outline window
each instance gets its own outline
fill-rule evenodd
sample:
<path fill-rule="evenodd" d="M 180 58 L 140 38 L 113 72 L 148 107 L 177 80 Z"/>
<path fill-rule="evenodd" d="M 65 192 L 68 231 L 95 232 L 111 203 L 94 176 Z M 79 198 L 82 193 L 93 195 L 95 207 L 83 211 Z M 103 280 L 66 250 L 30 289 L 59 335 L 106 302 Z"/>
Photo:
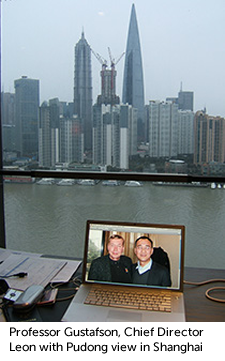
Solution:
<path fill-rule="evenodd" d="M 2 134 L 7 134 L 3 142 L 1 172 L 5 180 L 2 190 L 2 205 L 4 200 L 5 222 L 2 227 L 6 234 L 0 244 L 29 251 L 82 257 L 85 223 L 88 218 L 115 219 L 144 222 L 183 223 L 187 228 L 186 265 L 223 267 L 224 261 L 223 252 L 218 252 L 214 263 L 204 245 L 216 239 L 216 249 L 223 248 L 225 180 L 225 116 L 223 87 L 211 75 L 211 69 L 218 69 L 220 79 L 224 71 L 224 54 L 221 47 L 224 24 L 222 17 L 224 4 L 189 4 L 188 10 L 184 4 L 167 6 L 166 0 L 154 6 L 147 1 L 131 6 L 128 0 L 121 5 L 119 18 L 114 4 L 109 1 L 99 1 L 91 3 L 86 0 L 76 4 L 66 0 L 63 8 L 53 0 L 34 0 L 31 5 L 29 0 L 2 1 L 2 86 L 1 90 L 2 118 Z M 209 15 L 216 24 L 215 33 L 207 37 Z M 201 53 L 207 54 L 210 45 L 212 54 L 220 54 L 217 59 L 206 56 L 202 65 Z M 103 187 L 102 180 L 117 180 L 119 185 Z M 127 179 L 141 182 L 139 187 L 125 186 Z M 11 23 L 15 27 L 17 36 L 12 32 Z M 204 249 L 203 256 L 195 248 Z M 163 25 L 158 32 L 158 23 Z M 83 178 L 91 181 L 82 183 Z M 203 109 L 206 103 L 209 109 Z"/>

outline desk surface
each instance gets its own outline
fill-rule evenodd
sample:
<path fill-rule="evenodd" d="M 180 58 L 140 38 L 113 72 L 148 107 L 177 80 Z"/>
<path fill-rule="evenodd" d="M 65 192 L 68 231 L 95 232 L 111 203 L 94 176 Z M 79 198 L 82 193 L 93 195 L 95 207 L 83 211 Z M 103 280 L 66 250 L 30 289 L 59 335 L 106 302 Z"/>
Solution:
<path fill-rule="evenodd" d="M 225 322 L 225 303 L 221 303 L 210 300 L 206 298 L 205 293 L 209 288 L 214 287 L 218 287 L 220 286 L 225 287 L 225 283 L 218 282 L 215 283 L 199 286 L 184 285 L 184 294 L 186 314 L 186 320 L 190 322 Z M 189 281 L 199 282 L 210 279 L 225 279 L 225 270 L 206 269 L 198 268 L 185 268 L 184 280 Z M 225 290 L 221 291 L 215 291 L 212 295 L 216 297 L 221 298 L 225 300 Z"/>
<path fill-rule="evenodd" d="M 186 321 L 191 322 L 225 322 L 225 303 L 220 303 L 210 300 L 205 297 L 206 290 L 215 286 L 225 286 L 225 283 L 217 283 L 200 286 L 184 285 L 184 295 L 186 314 Z M 187 281 L 191 281 L 198 282 L 210 279 L 225 279 L 225 270 L 206 269 L 198 268 L 185 268 L 185 272 L 184 279 Z M 60 321 L 70 303 L 71 299 L 66 301 L 58 302 L 52 306 L 38 307 L 39 313 L 43 322 L 55 322 Z M 75 291 L 70 290 L 71 284 L 66 284 L 60 292 L 60 297 L 67 297 Z M 225 291 L 218 291 L 219 292 L 212 295 L 225 299 Z M 80 266 L 74 276 L 81 276 L 81 268 Z"/>

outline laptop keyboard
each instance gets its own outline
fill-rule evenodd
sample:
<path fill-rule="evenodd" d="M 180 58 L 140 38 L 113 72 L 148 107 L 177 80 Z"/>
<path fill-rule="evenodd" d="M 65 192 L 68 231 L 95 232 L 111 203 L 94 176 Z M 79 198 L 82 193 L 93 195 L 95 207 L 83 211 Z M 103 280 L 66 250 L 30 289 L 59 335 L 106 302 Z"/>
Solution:
<path fill-rule="evenodd" d="M 171 298 L 169 294 L 162 291 L 158 292 L 149 292 L 138 290 L 133 291 L 129 290 L 125 291 L 125 290 L 106 289 L 101 287 L 95 286 L 90 291 L 84 303 L 86 304 L 103 306 L 125 308 L 129 309 L 144 310 L 166 312 L 171 312 Z"/>

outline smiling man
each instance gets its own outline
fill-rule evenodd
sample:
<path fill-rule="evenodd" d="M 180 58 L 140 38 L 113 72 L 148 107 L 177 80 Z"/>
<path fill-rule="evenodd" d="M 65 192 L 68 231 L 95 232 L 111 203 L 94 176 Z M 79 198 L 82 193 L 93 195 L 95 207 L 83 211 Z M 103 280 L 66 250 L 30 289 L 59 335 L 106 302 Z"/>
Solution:
<path fill-rule="evenodd" d="M 153 242 L 149 237 L 145 236 L 140 236 L 135 242 L 134 252 L 139 262 L 133 265 L 133 283 L 138 284 L 142 284 L 160 286 L 171 286 L 171 282 L 169 273 L 167 269 L 163 266 L 155 262 L 151 258 L 154 250 L 153 247 Z"/>
<path fill-rule="evenodd" d="M 132 281 L 131 273 L 132 267 L 132 260 L 128 257 L 123 255 L 124 251 L 124 246 L 125 240 L 119 235 L 114 235 L 109 238 L 108 242 L 107 247 L 108 254 L 104 256 L 98 258 L 92 261 L 88 277 L 89 280 L 106 281 L 124 283 L 131 283 Z"/>

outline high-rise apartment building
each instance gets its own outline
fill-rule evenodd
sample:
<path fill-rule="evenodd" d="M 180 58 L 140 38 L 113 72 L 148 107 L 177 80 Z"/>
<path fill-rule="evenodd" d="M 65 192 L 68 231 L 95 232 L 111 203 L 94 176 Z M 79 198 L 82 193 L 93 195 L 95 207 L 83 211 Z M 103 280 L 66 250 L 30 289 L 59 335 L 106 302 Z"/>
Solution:
<path fill-rule="evenodd" d="M 2 124 L 6 125 L 14 125 L 15 123 L 15 94 L 7 92 L 2 92 L 1 95 L 1 110 L 2 120 Z"/>
<path fill-rule="evenodd" d="M 178 136 L 178 105 L 172 102 L 150 101 L 149 106 L 149 155 L 152 157 L 170 157 L 177 156 L 178 152 L 177 142 Z"/>
<path fill-rule="evenodd" d="M 15 94 L 2 92 L 1 95 L 1 105 L 2 127 L 2 136 L 3 150 L 7 152 L 11 152 L 15 150 Z"/>
<path fill-rule="evenodd" d="M 120 168 L 123 169 L 128 169 L 129 165 L 129 157 L 137 154 L 137 109 L 132 107 L 132 106 L 127 104 L 125 105 L 121 105 L 120 108 Z"/>
<path fill-rule="evenodd" d="M 39 134 L 38 132 L 39 138 L 39 166 L 50 168 L 55 166 L 60 160 L 60 103 L 58 98 L 49 100 L 49 104 L 44 101 L 39 110 Z"/>
<path fill-rule="evenodd" d="M 134 4 L 133 3 L 132 8 L 127 41 L 125 61 L 124 71 L 123 86 L 122 103 L 131 105 L 135 108 L 137 108 L 138 114 L 138 136 L 140 140 L 144 140 L 144 87 L 143 72 L 141 50 L 139 35 L 136 13 Z"/>
<path fill-rule="evenodd" d="M 193 154 L 194 150 L 194 112 L 190 110 L 179 110 L 178 113 L 178 154 Z"/>
<path fill-rule="evenodd" d="M 81 122 L 78 116 L 74 115 L 71 117 L 66 118 L 61 115 L 60 118 L 61 140 L 60 153 L 61 154 L 60 159 L 61 162 L 64 163 L 78 162 L 79 163 L 83 162 L 84 146 L 83 148 L 84 143 L 84 139 L 82 131 Z"/>
<path fill-rule="evenodd" d="M 77 115 L 70 115 L 68 107 L 65 102 L 60 102 L 58 98 L 49 100 L 50 103 L 44 102 L 40 108 L 39 113 L 39 166 L 50 168 L 54 168 L 59 163 L 83 162 L 83 155 L 84 151 L 83 144 L 83 136 L 81 122 Z"/>
<path fill-rule="evenodd" d="M 194 164 L 208 164 L 211 162 L 225 163 L 225 119 L 220 117 L 216 117 L 207 115 L 205 111 L 199 111 L 195 114 L 194 125 L 194 137 L 195 135 L 194 144 Z"/>
<path fill-rule="evenodd" d="M 15 125 L 7 124 L 2 124 L 2 144 L 4 152 L 4 153 L 11 152 L 15 151 Z"/>
<path fill-rule="evenodd" d="M 78 42 L 75 47 L 75 60 L 74 83 L 74 114 L 78 116 L 82 123 L 84 138 L 84 147 L 85 151 L 90 151 L 92 148 L 92 85 L 91 62 L 91 49 L 86 39 L 83 31 L 81 38 Z"/>
<path fill-rule="evenodd" d="M 129 169 L 129 156 L 137 153 L 137 110 L 130 105 L 117 105 L 113 106 L 109 105 L 101 105 L 95 104 L 93 107 L 93 163 L 97 165 L 105 165 L 123 169 Z"/>
<path fill-rule="evenodd" d="M 121 139 L 121 148 L 123 148 L 123 135 L 126 134 L 126 136 L 128 143 L 128 152 L 129 156 L 132 155 L 136 155 L 137 153 L 137 109 L 132 107 L 131 105 L 127 105 L 121 104 L 120 109 L 120 119 Z"/>
<path fill-rule="evenodd" d="M 98 104 L 93 105 L 93 164 L 100 165 L 112 165 L 112 114 L 111 110 L 112 110 L 110 105 Z M 118 143 L 118 138 L 117 141 Z"/>
<path fill-rule="evenodd" d="M 50 168 L 52 164 L 51 163 L 51 147 L 50 136 L 51 132 L 50 121 L 50 110 L 48 105 L 47 102 L 43 102 L 39 110 L 39 130 L 38 134 L 39 144 L 39 166 L 41 167 L 45 167 Z"/>
<path fill-rule="evenodd" d="M 16 136 L 16 149 L 20 156 L 36 157 L 38 153 L 38 124 L 39 102 L 39 80 L 27 78 L 28 77 L 24 76 L 22 78 L 14 81 L 15 91 L 15 114 Z"/>
<path fill-rule="evenodd" d="M 63 107 L 63 103 L 59 101 L 59 98 L 49 99 L 50 122 L 51 131 L 50 135 L 51 153 L 51 163 L 54 167 L 56 163 L 60 162 L 60 145 L 61 141 L 60 136 L 61 136 L 60 131 L 60 115 L 61 111 L 60 108 Z"/>

